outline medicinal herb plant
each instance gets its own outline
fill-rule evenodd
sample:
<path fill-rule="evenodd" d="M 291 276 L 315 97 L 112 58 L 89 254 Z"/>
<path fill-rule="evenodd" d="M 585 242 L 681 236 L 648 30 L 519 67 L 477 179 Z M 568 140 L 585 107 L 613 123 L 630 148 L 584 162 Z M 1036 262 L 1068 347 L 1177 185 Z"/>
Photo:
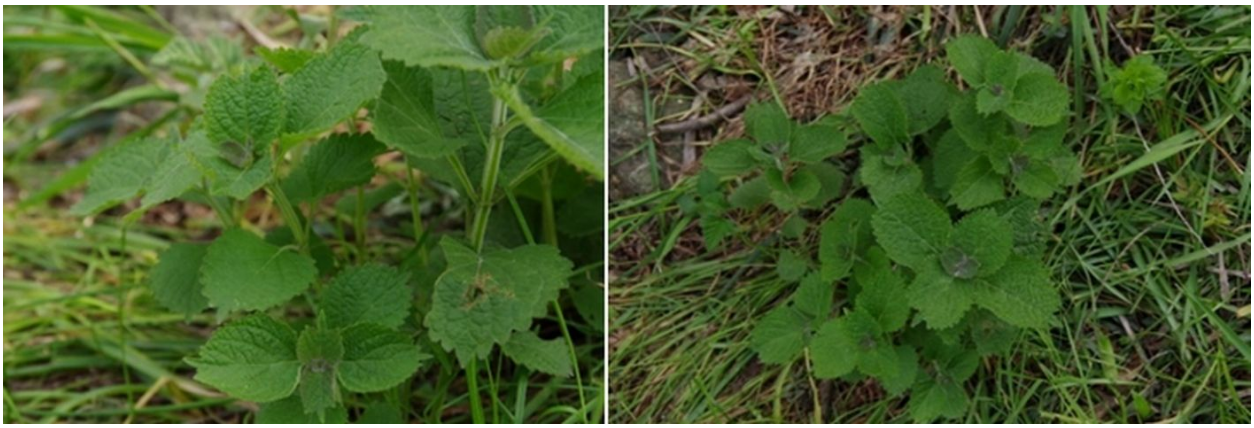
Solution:
<path fill-rule="evenodd" d="M 787 244 L 777 251 L 776 271 L 781 280 L 799 283 L 791 299 L 767 313 L 755 326 L 749 343 L 764 363 L 790 365 L 802 358 L 812 379 L 874 379 L 891 395 L 909 394 L 908 412 L 916 423 L 963 416 L 969 404 L 964 382 L 975 373 L 980 357 L 1006 353 L 1022 329 L 1048 330 L 1061 303 L 1043 259 L 1044 229 L 1039 220 L 1040 201 L 1079 181 L 1080 163 L 1064 144 L 1070 97 L 1051 67 L 1027 55 L 1001 50 L 985 38 L 962 36 L 947 42 L 947 60 L 964 82 L 965 92 L 946 80 L 943 69 L 926 64 L 902 79 L 871 84 L 860 91 L 848 112 L 864 136 L 855 182 L 847 192 L 843 173 L 830 158 L 844 152 L 848 143 L 839 122 L 828 116 L 807 124 L 795 124 L 775 104 L 750 106 L 744 117 L 749 139 L 720 142 L 706 153 L 692 209 L 699 211 L 707 245 L 711 250 L 738 233 L 739 226 L 726 215 L 732 209 L 752 209 L 768 203 L 790 215 L 780 234 Z M 800 214 L 805 210 L 819 211 L 838 198 L 838 202 L 818 229 L 817 268 L 813 267 L 805 244 L 809 225 Z M 724 197 L 725 179 L 738 185 Z M 856 194 L 863 187 L 869 199 Z"/>
<path fill-rule="evenodd" d="M 72 212 L 88 216 L 140 197 L 128 221 L 159 204 L 176 198 L 211 206 L 225 229 L 212 243 L 176 242 L 163 251 L 148 278 L 155 300 L 173 311 L 190 317 L 212 309 L 222 324 L 188 362 L 196 370 L 195 379 L 240 399 L 261 403 L 258 422 L 347 422 L 350 403 L 402 401 L 389 412 L 397 422 L 408 409 L 409 378 L 431 360 L 463 366 L 473 422 L 485 422 L 485 406 L 480 397 L 478 365 L 507 359 L 532 370 L 578 380 L 582 413 L 597 403 L 585 397 L 576 352 L 560 300 L 575 273 L 568 246 L 587 242 L 599 251 L 603 150 L 602 7 L 541 7 L 409 6 L 340 9 L 337 18 L 362 24 L 339 38 L 333 23 L 323 47 L 259 48 L 256 57 L 244 57 L 236 45 L 230 59 L 213 58 L 212 53 L 231 52 L 232 45 L 175 40 L 153 59 L 173 72 L 214 70 L 217 78 L 196 91 L 188 119 L 163 137 L 136 139 L 106 151 L 90 175 L 88 192 Z M 375 158 L 393 150 L 403 158 L 415 246 L 406 263 L 397 267 L 372 258 L 367 248 L 364 212 L 395 196 L 362 192 L 376 175 Z M 414 170 L 459 194 L 467 203 L 464 235 L 423 228 Z M 258 189 L 280 214 L 284 226 L 264 232 L 243 220 Z M 343 240 L 355 258 L 339 260 L 331 238 L 317 231 L 350 218 L 355 242 Z M 533 328 L 533 320 L 553 315 L 563 337 L 543 340 Z M 321 222 L 323 200 L 344 191 L 333 216 Z M 599 305 L 599 288 L 593 285 L 571 293 Z M 581 257 L 581 263 L 599 263 L 600 257 Z"/>

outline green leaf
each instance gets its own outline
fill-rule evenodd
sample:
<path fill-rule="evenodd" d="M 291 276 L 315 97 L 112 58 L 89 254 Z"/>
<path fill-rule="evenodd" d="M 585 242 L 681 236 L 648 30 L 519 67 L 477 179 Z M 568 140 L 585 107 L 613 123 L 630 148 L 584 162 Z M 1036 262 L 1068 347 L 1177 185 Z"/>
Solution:
<path fill-rule="evenodd" d="M 971 86 L 981 86 L 984 82 L 984 73 L 985 65 L 993 55 L 1000 51 L 992 42 L 985 38 L 973 35 L 964 35 L 949 41 L 945 46 L 947 57 L 951 64 L 958 72 L 961 77 Z"/>
<path fill-rule="evenodd" d="M 806 273 L 809 267 L 809 260 L 796 252 L 788 249 L 784 249 L 779 251 L 776 267 L 776 271 L 780 279 L 791 282 L 800 280 Z"/>
<path fill-rule="evenodd" d="M 152 207 L 180 196 L 200 184 L 203 179 L 203 175 L 195 165 L 195 158 L 185 149 L 185 143 L 171 141 L 168 153 L 160 162 L 154 174 L 148 180 L 144 187 L 145 194 L 141 200 L 140 211 L 145 211 Z"/>
<path fill-rule="evenodd" d="M 885 363 L 889 363 L 893 365 L 885 364 L 880 373 L 875 375 L 888 394 L 892 396 L 900 395 L 914 385 L 919 372 L 918 356 L 911 346 L 897 346 L 893 348 L 894 358 L 885 359 Z"/>
<path fill-rule="evenodd" d="M 155 299 L 169 310 L 189 316 L 199 313 L 208 307 L 208 301 L 202 294 L 199 272 L 208 247 L 207 245 L 187 243 L 173 243 L 160 254 L 158 263 L 151 272 L 150 283 Z"/>
<path fill-rule="evenodd" d="M 1047 328 L 1054 318 L 1054 313 L 1061 307 L 1061 301 L 1050 280 L 1047 268 L 1040 261 L 1014 256 L 1007 261 L 1005 266 L 994 275 L 984 280 L 977 282 L 974 295 L 975 302 L 1007 322 L 1018 327 L 1037 329 Z"/>
<path fill-rule="evenodd" d="M 209 188 L 211 196 L 225 196 L 237 199 L 246 199 L 267 182 L 271 176 L 272 161 L 268 151 L 242 168 L 236 166 L 221 156 L 217 147 L 201 132 L 196 131 L 189 134 L 178 146 L 185 156 L 189 156 L 192 163 L 209 182 Z"/>
<path fill-rule="evenodd" d="M 832 301 L 835 287 L 831 282 L 823 280 L 817 273 L 810 273 L 803 278 L 792 300 L 795 308 L 812 319 L 823 320 L 827 318 L 831 311 Z"/>
<path fill-rule="evenodd" d="M 318 415 L 306 414 L 300 396 L 294 395 L 282 400 L 261 404 L 258 411 L 254 422 L 258 424 L 348 424 L 348 411 L 341 405 L 323 413 L 322 418 Z"/>
<path fill-rule="evenodd" d="M 556 376 L 569 377 L 572 373 L 571 361 L 567 346 L 561 339 L 543 340 L 529 330 L 521 330 L 513 333 L 508 341 L 502 344 L 502 352 L 515 362 L 534 370 Z"/>
<path fill-rule="evenodd" d="M 373 263 L 346 269 L 337 275 L 323 293 L 320 309 L 327 326 L 333 328 L 341 328 L 360 323 L 373 323 L 389 328 L 399 328 L 409 315 L 409 309 L 413 302 L 412 292 L 408 286 L 409 274 L 387 265 Z"/>
<path fill-rule="evenodd" d="M 815 377 L 822 379 L 830 379 L 840 377 L 850 373 L 856 368 L 858 360 L 858 346 L 854 334 L 851 333 L 850 318 L 846 316 L 829 320 L 819 328 L 810 345 Z"/>
<path fill-rule="evenodd" d="M 997 145 L 1003 143 L 1010 131 L 1008 122 L 1000 115 L 982 115 L 977 110 L 977 96 L 970 94 L 959 99 L 954 103 L 949 112 L 949 118 L 954 130 L 958 133 L 971 149 L 980 152 L 995 152 Z"/>
<path fill-rule="evenodd" d="M 958 173 L 950 190 L 950 203 L 965 211 L 980 207 L 1005 198 L 1002 177 L 996 173 L 986 159 L 982 158 L 968 164 Z"/>
<path fill-rule="evenodd" d="M 533 48 L 530 58 L 533 62 L 546 63 L 563 61 L 567 59 L 602 50 L 604 46 L 604 8 L 598 6 L 576 5 L 536 5 L 531 7 L 536 17 L 536 21 L 544 23 L 549 31 L 548 36 L 543 39 Z"/>
<path fill-rule="evenodd" d="M 813 172 L 803 169 L 797 170 L 792 173 L 791 177 L 785 178 L 782 172 L 777 169 L 772 168 L 765 171 L 766 182 L 771 189 L 771 199 L 775 206 L 782 211 L 792 211 L 797 209 L 807 202 L 815 198 L 820 192 L 822 185 L 818 178 Z"/>
<path fill-rule="evenodd" d="M 821 209 L 829 202 L 841 196 L 845 187 L 846 177 L 842 170 L 837 166 L 828 162 L 819 162 L 802 165 L 800 169 L 814 175 L 818 180 L 820 187 L 818 193 L 813 197 L 803 203 L 804 208 Z"/>
<path fill-rule="evenodd" d="M 365 404 L 362 414 L 358 417 L 357 424 L 406 424 L 405 419 L 396 405 L 383 401 L 376 401 Z"/>
<path fill-rule="evenodd" d="M 166 140 L 149 138 L 133 140 L 99 155 L 103 158 L 92 169 L 88 179 L 88 188 L 84 197 L 72 207 L 70 213 L 78 216 L 94 214 L 125 201 L 139 196 L 148 185 L 153 171 L 161 169 L 161 165 L 169 155 L 172 144 Z"/>
<path fill-rule="evenodd" d="M 872 244 L 874 239 L 870 221 L 876 209 L 869 201 L 857 198 L 850 198 L 841 203 L 821 226 L 818 257 L 821 265 L 822 280 L 830 282 L 840 280 L 847 276 L 859 254 Z"/>
<path fill-rule="evenodd" d="M 286 132 L 300 136 L 315 135 L 354 115 L 363 104 L 378 97 L 387 77 L 377 54 L 361 44 L 342 40 L 329 51 L 316 57 L 288 77 L 282 85 L 287 107 Z"/>
<path fill-rule="evenodd" d="M 919 317 L 923 319 L 931 330 L 941 330 L 957 324 L 972 304 L 972 285 L 964 281 L 953 278 L 941 271 L 940 267 L 933 262 L 916 269 L 916 276 L 908 290 L 908 300 L 911 306 L 919 311 Z"/>
<path fill-rule="evenodd" d="M 1138 113 L 1144 103 L 1148 100 L 1162 99 L 1164 91 L 1164 86 L 1167 81 L 1167 73 L 1155 64 L 1153 58 L 1147 55 L 1138 55 L 1126 61 L 1122 67 L 1112 72 L 1106 86 L 1102 88 L 1102 95 L 1112 100 L 1127 112 L 1134 115 Z M 1108 64 L 1105 68 L 1111 68 L 1112 64 Z"/>
<path fill-rule="evenodd" d="M 851 113 L 858 122 L 864 132 L 881 147 L 894 146 L 909 141 L 909 133 L 911 126 L 905 105 L 899 95 L 888 82 L 880 82 L 863 88 L 854 100 L 851 107 Z"/>
<path fill-rule="evenodd" d="M 976 344 L 976 349 L 980 356 L 1005 354 L 1010 351 L 1014 344 L 1020 330 L 999 319 L 985 310 L 970 311 L 964 321 L 965 326 L 961 329 L 968 331 L 972 343 Z"/>
<path fill-rule="evenodd" d="M 297 357 L 296 349 L 297 335 L 291 328 L 264 315 L 258 314 L 227 324 L 216 331 L 199 351 L 199 355 L 186 361 L 198 370 L 194 379 L 212 386 L 236 398 L 259 402 L 274 401 L 288 396 L 296 389 L 299 378 L 301 364 Z"/>
<path fill-rule="evenodd" d="M 1050 74 L 1034 73 L 1021 76 L 1016 84 L 1013 99 L 1005 111 L 1009 116 L 1020 122 L 1033 126 L 1048 126 L 1057 123 L 1068 113 L 1069 91 Z"/>
<path fill-rule="evenodd" d="M 456 241 L 446 238 L 440 242 L 448 261 L 448 268 L 435 284 L 432 308 L 425 320 L 432 339 L 442 344 L 445 349 L 455 351 L 463 365 L 473 358 L 485 358 L 494 345 L 507 341 L 513 332 L 528 329 L 532 318 L 546 313 L 548 303 L 557 298 L 559 291 L 567 286 L 566 278 L 570 275 L 571 263 L 561 256 L 556 248 L 544 245 L 533 245 L 510 249 L 486 249 L 478 255 Z"/>
<path fill-rule="evenodd" d="M 903 194 L 883 202 L 872 218 L 872 225 L 877 241 L 894 261 L 916 270 L 924 266 L 935 266 L 936 257 L 949 245 L 952 228 L 948 215 L 929 198 L 919 193 Z"/>
<path fill-rule="evenodd" d="M 792 139 L 794 124 L 782 107 L 776 103 L 766 102 L 764 103 L 754 103 L 747 107 L 744 113 L 744 122 L 747 134 L 751 136 L 760 146 L 784 148 Z"/>
<path fill-rule="evenodd" d="M 335 373 L 329 370 L 323 371 L 315 371 L 305 366 L 301 371 L 301 379 L 297 389 L 297 394 L 300 398 L 301 403 L 305 413 L 313 416 L 319 420 L 326 420 L 326 412 L 340 406 L 340 399 L 335 379 Z"/>
<path fill-rule="evenodd" d="M 301 376 L 298 393 L 306 413 L 319 414 L 338 405 L 339 401 L 338 389 L 335 383 L 335 366 L 342 360 L 344 353 L 343 340 L 339 331 L 307 327 L 299 337 L 297 343 L 297 357 L 302 362 Z"/>
<path fill-rule="evenodd" d="M 743 209 L 752 209 L 770 202 L 770 189 L 765 176 L 758 176 L 743 182 L 740 186 L 736 187 L 728 196 L 728 201 L 732 207 Z"/>
<path fill-rule="evenodd" d="M 205 96 L 203 117 L 208 134 L 215 146 L 222 142 L 252 143 L 258 146 L 266 146 L 278 137 L 284 124 L 286 111 L 283 94 L 273 71 L 268 67 L 260 66 L 244 72 L 222 75 L 210 86 Z"/>
<path fill-rule="evenodd" d="M 429 356 L 421 352 L 406 335 L 373 323 L 362 323 L 344 329 L 342 333 L 344 341 L 344 356 L 337 368 L 337 377 L 341 385 L 349 391 L 364 393 L 382 391 L 392 387 L 409 378 Z"/>
<path fill-rule="evenodd" d="M 712 146 L 706 151 L 701 160 L 705 169 L 720 178 L 744 175 L 754 169 L 756 162 L 749 150 L 754 147 L 754 143 L 744 139 L 735 139 L 722 142 Z"/>
<path fill-rule="evenodd" d="M 969 164 L 976 160 L 979 155 L 968 147 L 956 130 L 952 129 L 944 134 L 934 147 L 932 153 L 932 183 L 936 189 L 948 195 L 959 172 Z"/>
<path fill-rule="evenodd" d="M 788 305 L 781 305 L 770 311 L 755 325 L 750 337 L 750 347 L 758 354 L 761 361 L 768 364 L 785 364 L 794 360 L 799 356 L 805 346 L 806 331 L 809 327 L 807 318 L 803 313 Z"/>
<path fill-rule="evenodd" d="M 873 199 L 877 202 L 892 198 L 900 194 L 920 192 L 922 184 L 922 172 L 919 168 L 905 153 L 898 148 L 885 152 L 874 146 L 863 146 L 861 156 L 862 162 L 859 172 L 860 179 L 867 188 Z"/>
<path fill-rule="evenodd" d="M 992 209 L 983 209 L 968 214 L 956 224 L 953 236 L 953 244 L 955 248 L 976 262 L 978 276 L 985 277 L 992 275 L 1002 268 L 1011 252 L 1013 241 L 1013 231 L 1009 222 Z"/>
<path fill-rule="evenodd" d="M 383 153 L 384 147 L 369 134 L 335 134 L 314 144 L 283 182 L 283 189 L 286 196 L 295 203 L 310 202 L 316 201 L 327 195 L 367 183 L 372 179 L 375 173 L 374 157 Z"/>
<path fill-rule="evenodd" d="M 952 419 L 961 417 L 968 407 L 968 399 L 965 391 L 958 385 L 952 382 L 939 382 L 928 380 L 920 383 L 915 387 L 909 402 L 908 407 L 911 416 L 915 423 L 928 423 L 940 418 Z"/>
<path fill-rule="evenodd" d="M 254 49 L 254 53 L 279 70 L 284 73 L 290 73 L 294 72 L 302 67 L 308 62 L 315 57 L 315 52 L 306 49 L 281 47 L 271 49 L 265 46 L 259 46 Z"/>
<path fill-rule="evenodd" d="M 1058 178 L 1048 161 L 1038 161 L 1025 158 L 1017 161 L 1012 181 L 1016 188 L 1024 195 L 1037 199 L 1045 199 L 1050 197 L 1056 189 L 1058 184 Z"/>
<path fill-rule="evenodd" d="M 985 115 L 997 113 L 1005 109 L 1009 105 L 1014 93 L 1014 88 L 1016 84 L 1018 75 L 1018 57 L 1012 53 L 999 51 L 989 57 L 984 70 L 984 86 L 977 91 L 977 112 Z"/>
<path fill-rule="evenodd" d="M 591 174 L 598 180 L 604 180 L 604 119 L 604 89 L 603 72 L 598 71 L 584 76 L 545 104 L 533 111 L 523 100 L 517 88 L 502 90 L 496 95 L 505 99 L 510 108 L 532 132 L 573 165 Z"/>
<path fill-rule="evenodd" d="M 249 232 L 237 228 L 227 230 L 209 246 L 201 271 L 204 295 L 208 298 L 210 305 L 224 312 L 243 310 L 263 310 L 283 303 L 304 291 L 313 281 L 317 273 L 314 261 L 290 248 L 281 248 L 267 243 L 259 237 Z"/>
<path fill-rule="evenodd" d="M 944 72 L 939 68 L 930 64 L 919 67 L 908 76 L 896 84 L 898 99 L 910 101 L 903 103 L 910 123 L 909 130 L 910 135 L 918 135 L 926 132 L 934 127 L 946 117 L 952 104 L 957 98 L 957 90 L 945 80 Z"/>
<path fill-rule="evenodd" d="M 438 109 L 435 102 L 431 73 L 426 69 L 415 67 L 407 67 L 401 62 L 387 61 L 383 63 L 387 76 L 387 81 L 373 111 L 374 118 L 372 132 L 382 142 L 411 156 L 427 158 L 437 158 L 450 155 L 465 144 L 464 140 L 446 137 L 437 114 Z"/>
<path fill-rule="evenodd" d="M 381 52 L 384 58 L 404 61 L 410 65 L 425 67 L 440 66 L 480 71 L 489 69 L 493 64 L 481 51 L 474 29 L 475 7 L 470 5 L 443 6 L 411 5 L 407 6 L 376 6 L 369 30 L 361 36 L 361 42 Z"/>
<path fill-rule="evenodd" d="M 857 277 L 862 290 L 857 295 L 855 306 L 857 310 L 871 316 L 877 323 L 881 332 L 894 332 L 903 329 L 910 314 L 909 306 L 901 304 L 906 301 L 907 294 L 904 280 L 889 267 L 885 258 L 882 263 L 859 264 L 859 268 L 865 270 Z M 884 257 L 883 252 L 878 252 L 878 257 Z M 868 254 L 870 259 L 876 256 Z"/>
<path fill-rule="evenodd" d="M 703 238 L 705 246 L 708 250 L 716 250 L 727 237 L 734 235 L 737 228 L 735 223 L 720 215 L 705 214 L 700 217 L 700 224 L 703 234 Z"/>
<path fill-rule="evenodd" d="M 813 123 L 794 127 L 789 148 L 789 160 L 805 163 L 817 163 L 844 151 L 848 143 L 846 135 L 835 125 L 834 117 L 828 116 Z"/>

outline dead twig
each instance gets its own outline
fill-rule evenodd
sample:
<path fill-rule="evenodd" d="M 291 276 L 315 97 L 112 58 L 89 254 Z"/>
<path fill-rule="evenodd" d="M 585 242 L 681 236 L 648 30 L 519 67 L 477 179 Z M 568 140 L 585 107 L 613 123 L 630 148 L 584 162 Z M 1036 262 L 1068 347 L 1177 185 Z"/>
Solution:
<path fill-rule="evenodd" d="M 711 113 L 706 115 L 692 118 L 683 121 L 656 125 L 656 129 L 658 133 L 682 133 L 696 130 L 710 126 L 722 120 L 728 119 L 732 116 L 736 114 L 748 104 L 752 97 L 748 95 L 723 106 Z"/>

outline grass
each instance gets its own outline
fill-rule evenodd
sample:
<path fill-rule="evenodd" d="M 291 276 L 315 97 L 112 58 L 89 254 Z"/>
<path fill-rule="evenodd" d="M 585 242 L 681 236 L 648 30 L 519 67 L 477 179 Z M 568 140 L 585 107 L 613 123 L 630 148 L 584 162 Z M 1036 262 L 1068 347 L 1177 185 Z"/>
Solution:
<path fill-rule="evenodd" d="M 919 64 L 942 58 L 940 43 L 951 34 L 978 32 L 1049 61 L 1073 90 L 1076 111 L 1069 144 L 1082 158 L 1084 182 L 1045 203 L 1047 224 L 1053 232 L 1046 258 L 1065 303 L 1057 326 L 1049 331 L 1022 333 L 1008 358 L 986 358 L 966 387 L 974 401 L 957 423 L 1019 422 L 1167 422 L 1250 423 L 1250 8 L 1194 7 L 1087 8 L 1083 7 L 972 7 L 805 8 L 794 11 L 729 7 L 623 8 L 611 11 L 612 58 L 644 59 L 652 66 L 619 88 L 648 82 L 654 108 L 675 99 L 699 98 L 689 85 L 675 83 L 701 79 L 696 73 L 763 69 L 739 75 L 761 98 L 776 98 L 796 117 L 811 118 L 823 112 L 841 113 L 861 84 L 906 73 Z M 741 234 L 728 249 L 711 253 L 702 246 L 698 226 L 675 203 L 692 190 L 692 180 L 678 178 L 673 185 L 610 204 L 610 423 L 814 422 L 910 422 L 903 397 L 887 397 L 875 382 L 820 381 L 812 385 L 803 360 L 786 367 L 762 365 L 747 344 L 755 320 L 788 297 L 796 286 L 774 276 L 772 240 L 785 218 L 770 210 L 737 214 Z M 1135 120 L 1099 99 L 1103 63 L 1127 59 L 1129 50 L 1150 54 L 1170 74 L 1166 99 L 1149 104 Z M 737 119 L 689 139 L 706 145 L 741 133 Z M 688 114 L 698 115 L 731 101 L 727 91 L 707 90 Z M 818 224 L 828 212 L 807 214 L 812 227 L 796 245 L 815 251 Z M 657 163 L 655 174 L 682 177 L 693 165 Z M 856 142 L 838 161 L 851 173 L 856 167 Z M 801 64 L 795 59 L 807 51 L 819 64 Z M 652 135 L 651 144 L 665 144 L 667 135 Z M 798 73 L 800 66 L 813 66 L 817 73 Z"/>
<path fill-rule="evenodd" d="M 154 208 L 133 224 L 126 224 L 116 211 L 84 220 L 65 213 L 80 196 L 94 154 L 126 139 L 166 130 L 171 125 L 186 126 L 189 108 L 176 97 L 119 100 L 109 107 L 85 112 L 81 109 L 128 88 L 150 84 L 149 73 L 163 73 L 155 68 L 139 71 L 171 34 L 180 30 L 149 8 L 6 7 L 4 164 L 3 421 L 7 423 L 250 423 L 257 404 L 231 399 L 193 379 L 194 371 L 183 359 L 197 350 L 219 323 L 210 312 L 189 318 L 170 313 L 155 302 L 145 283 L 160 251 L 173 242 L 204 242 L 219 234 L 221 225 L 206 205 L 176 202 Z M 483 399 L 483 418 L 489 422 L 563 423 L 603 420 L 604 380 L 602 326 L 567 297 L 562 299 L 562 310 L 538 322 L 545 335 L 557 334 L 559 322 L 568 326 L 583 379 L 553 377 L 519 369 L 499 355 L 480 365 L 477 384 L 468 383 L 455 359 L 420 334 L 423 347 L 436 357 L 402 386 L 368 397 L 408 407 L 405 420 L 454 423 L 471 422 L 470 390 Z M 418 268 L 437 239 L 415 237 L 413 222 L 420 221 L 437 234 L 462 228 L 466 202 L 447 186 L 428 180 L 412 186 L 413 173 L 398 158 L 383 161 L 375 181 L 364 189 L 365 214 L 357 216 L 356 192 L 348 192 L 340 204 L 324 204 L 313 228 L 343 261 L 379 260 L 411 270 L 419 289 L 429 293 L 436 274 Z M 318 25 L 293 19 L 284 8 L 263 6 L 239 17 L 284 42 L 301 36 L 300 25 Z M 264 198 L 254 198 L 241 213 L 249 227 L 264 231 L 280 226 L 278 209 Z M 571 286 L 599 288 L 600 259 L 587 257 Z M 500 206 L 494 233 L 508 232 L 522 209 Z M 200 76 L 160 76 L 164 85 L 195 84 Z M 73 25 L 71 16 L 95 16 L 96 29 Z M 294 303 L 290 315 L 308 317 L 312 308 Z M 426 309 L 419 304 L 412 324 L 420 325 Z M 315 16 L 330 10 L 302 8 L 298 12 Z M 186 18 L 206 10 L 175 10 Z M 525 204 L 529 216 L 540 209 Z M 364 223 L 367 234 L 354 233 Z"/>

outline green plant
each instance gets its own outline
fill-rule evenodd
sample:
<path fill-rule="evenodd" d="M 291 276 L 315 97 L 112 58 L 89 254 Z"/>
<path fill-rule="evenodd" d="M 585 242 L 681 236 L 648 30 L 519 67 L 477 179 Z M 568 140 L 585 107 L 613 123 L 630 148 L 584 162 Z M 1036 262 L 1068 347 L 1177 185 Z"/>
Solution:
<path fill-rule="evenodd" d="M 1102 96 L 1109 99 L 1129 113 L 1134 115 L 1138 113 L 1146 101 L 1162 99 L 1167 78 L 1167 73 L 1155 64 L 1153 58 L 1147 55 L 1138 55 L 1126 61 L 1121 68 L 1107 62 L 1105 69 L 1114 71 L 1109 73 L 1109 81 L 1102 88 Z"/>
<path fill-rule="evenodd" d="M 446 365 L 446 350 L 464 367 L 473 421 L 485 422 L 476 365 L 499 355 L 534 371 L 576 378 L 582 409 L 587 409 L 576 352 L 559 299 L 575 272 L 558 237 L 599 237 L 600 186 L 585 183 L 602 179 L 602 7 L 414 6 L 341 9 L 338 17 L 364 24 L 338 39 L 333 23 L 323 49 L 294 48 L 258 49 L 259 58 L 228 55 L 235 60 L 205 59 L 217 43 L 171 42 L 153 61 L 182 69 L 217 70 L 221 73 L 203 93 L 203 109 L 165 137 L 137 139 L 108 150 L 91 172 L 86 196 L 72 210 L 89 216 L 138 197 L 140 205 L 125 216 L 128 223 L 158 204 L 177 198 L 210 205 L 225 229 L 212 243 L 175 243 L 162 252 L 149 280 L 155 298 L 169 309 L 190 317 L 212 308 L 223 325 L 187 363 L 196 368 L 196 379 L 240 399 L 262 403 L 259 422 L 348 421 L 346 395 L 409 391 L 407 381 L 432 355 Z M 392 149 L 425 175 L 456 189 L 468 202 L 465 238 L 446 232 L 433 246 L 435 230 L 423 228 L 414 171 L 405 167 L 417 265 L 396 267 L 372 259 L 366 240 L 364 186 L 376 176 L 375 158 Z M 353 261 L 341 260 L 315 229 L 325 197 L 356 188 L 339 201 L 350 203 L 355 248 Z M 243 218 L 256 190 L 263 190 L 287 226 L 259 236 Z M 547 317 L 553 311 L 563 338 L 542 340 L 533 329 L 533 319 Z M 539 215 L 528 218 L 515 195 L 537 203 Z M 510 206 L 506 216 L 492 213 L 503 200 Z M 502 232 L 522 231 L 523 244 Z M 534 223 L 542 244 L 530 236 Z"/>
<path fill-rule="evenodd" d="M 781 250 L 777 271 L 782 280 L 801 280 L 790 301 L 771 310 L 754 328 L 749 343 L 764 363 L 789 364 L 804 356 L 813 378 L 855 380 L 871 376 L 892 396 L 910 391 L 909 412 L 917 423 L 962 416 L 969 402 L 962 382 L 974 374 L 981 356 L 1007 352 L 1021 329 L 1048 329 L 1061 303 L 1042 257 L 1043 232 L 1037 218 L 1041 199 L 1078 180 L 1079 162 L 1063 144 L 1068 104 L 1067 91 L 1048 66 L 1028 56 L 998 49 L 987 39 L 965 36 L 947 42 L 948 60 L 970 88 L 963 93 L 945 80 L 942 69 L 926 64 L 901 80 L 878 83 L 862 88 L 849 110 L 868 140 L 861 148 L 860 180 L 871 199 L 850 195 L 840 202 L 819 228 L 818 271 L 810 271 L 805 257 L 790 249 Z M 706 169 L 745 169 L 751 157 L 733 163 L 722 153 Z M 824 157 L 845 150 L 845 138 L 837 138 L 824 150 L 814 150 Z M 755 118 L 747 114 L 750 132 Z M 844 304 L 833 308 L 834 298 Z M 836 284 L 846 285 L 840 294 Z"/>

